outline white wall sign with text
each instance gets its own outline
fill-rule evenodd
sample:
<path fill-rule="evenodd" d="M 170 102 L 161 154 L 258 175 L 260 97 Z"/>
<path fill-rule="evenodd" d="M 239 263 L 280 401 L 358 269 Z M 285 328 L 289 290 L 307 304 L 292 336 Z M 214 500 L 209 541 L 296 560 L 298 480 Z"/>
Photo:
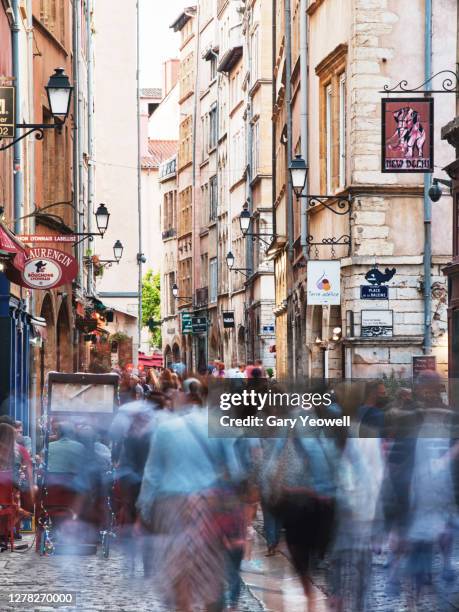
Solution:
<path fill-rule="evenodd" d="M 308 305 L 340 305 L 340 262 L 336 260 L 309 260 L 307 270 L 307 301 Z"/>
<path fill-rule="evenodd" d="M 361 310 L 361 337 L 389 337 L 393 336 L 393 310 L 378 310 Z"/>

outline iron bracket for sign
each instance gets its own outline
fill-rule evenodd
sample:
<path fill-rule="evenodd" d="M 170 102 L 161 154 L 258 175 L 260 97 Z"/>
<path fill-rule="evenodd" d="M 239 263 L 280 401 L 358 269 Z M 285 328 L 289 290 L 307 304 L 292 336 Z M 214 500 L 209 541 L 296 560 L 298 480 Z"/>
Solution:
<path fill-rule="evenodd" d="M 251 269 L 245 268 L 230 268 L 231 271 L 237 272 L 242 274 L 245 278 L 249 278 L 251 274 Z M 248 272 L 248 274 L 245 273 Z"/>
<path fill-rule="evenodd" d="M 57 129 L 61 130 L 63 126 L 59 123 L 54 124 L 16 124 L 15 128 L 27 129 L 27 131 L 4 146 L 0 147 L 0 151 L 6 150 L 13 146 L 17 143 L 31 134 L 36 132 L 35 136 L 36 140 L 43 140 L 44 136 L 44 129 Z"/>
<path fill-rule="evenodd" d="M 459 93 L 459 74 L 451 70 L 442 70 L 429 78 L 416 87 L 410 88 L 407 80 L 402 80 L 393 87 L 391 88 L 386 84 L 380 93 L 391 93 L 395 94 L 418 93 L 428 94 L 439 93 Z M 443 74 L 443 79 L 441 83 L 441 89 L 425 89 L 425 86 L 434 81 L 439 76 Z"/>
<path fill-rule="evenodd" d="M 315 206 L 322 205 L 335 214 L 340 215 L 345 215 L 351 213 L 353 199 L 350 194 L 347 196 L 332 196 L 310 195 L 301 195 L 300 197 L 307 199 L 307 211 L 312 210 Z M 338 208 L 333 208 L 335 203 Z"/>
<path fill-rule="evenodd" d="M 257 239 L 264 243 L 266 246 L 270 246 L 270 245 L 272 241 L 275 236 L 272 234 L 256 233 L 252 233 L 248 232 L 243 235 L 246 236 L 251 237 L 254 243 Z M 262 237 L 268 237 L 272 240 L 267 240 Z"/>
<path fill-rule="evenodd" d="M 334 237 L 325 237 L 319 242 L 314 241 L 314 237 L 311 235 L 307 235 L 306 242 L 309 249 L 312 246 L 316 246 L 316 251 L 319 246 L 332 246 L 332 253 L 334 253 L 334 246 L 348 246 L 348 255 L 350 255 L 351 243 L 351 235 L 343 235 L 338 238 Z"/>

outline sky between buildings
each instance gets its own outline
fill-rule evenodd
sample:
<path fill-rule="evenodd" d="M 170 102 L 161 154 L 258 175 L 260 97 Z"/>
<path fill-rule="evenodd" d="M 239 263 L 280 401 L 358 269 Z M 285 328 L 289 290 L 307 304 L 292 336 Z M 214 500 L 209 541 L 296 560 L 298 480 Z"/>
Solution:
<path fill-rule="evenodd" d="M 163 64 L 167 59 L 179 56 L 180 33 L 176 33 L 169 27 L 184 7 L 193 6 L 193 0 L 141 0 L 140 5 L 140 83 L 141 87 L 163 87 Z"/>

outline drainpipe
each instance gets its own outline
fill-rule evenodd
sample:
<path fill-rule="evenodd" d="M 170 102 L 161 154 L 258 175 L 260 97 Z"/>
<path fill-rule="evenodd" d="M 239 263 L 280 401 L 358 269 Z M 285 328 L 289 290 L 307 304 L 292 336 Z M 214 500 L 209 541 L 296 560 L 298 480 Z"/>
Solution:
<path fill-rule="evenodd" d="M 87 0 L 86 5 L 86 31 L 88 55 L 87 60 L 87 104 L 88 108 L 87 112 L 88 160 L 88 169 L 87 173 L 88 179 L 88 208 L 87 212 L 88 226 L 88 232 L 93 232 L 93 223 L 92 219 L 94 207 L 94 123 L 94 42 L 92 32 L 92 24 L 93 6 L 91 0 Z M 92 263 L 88 266 L 87 287 L 88 294 L 92 295 L 94 292 L 94 284 L 93 267 Z"/>
<path fill-rule="evenodd" d="M 199 2 L 196 8 L 196 12 L 192 11 L 189 16 L 196 18 L 195 70 L 195 78 L 193 99 L 192 136 L 192 259 L 193 263 L 192 274 L 192 309 L 194 309 L 197 279 L 195 272 L 194 262 L 197 261 L 196 236 L 196 229 L 198 226 L 196 204 L 196 184 L 197 162 L 197 121 L 198 103 L 199 73 L 200 35 L 200 26 L 201 8 Z M 193 335 L 191 342 L 191 367 L 195 371 L 197 367 L 198 339 Z M 217 238 L 217 305 L 218 303 L 218 287 L 219 283 L 218 272 L 218 235 Z"/>
<path fill-rule="evenodd" d="M 276 122 L 272 121 L 272 183 L 272 221 L 273 235 L 277 235 L 277 216 L 275 207 L 275 203 L 277 194 L 276 169 Z M 272 0 L 272 67 L 273 73 L 272 96 L 272 112 L 274 115 L 274 110 L 277 98 L 276 81 L 274 74 L 277 56 L 276 55 L 276 39 L 277 15 L 276 0 Z"/>
<path fill-rule="evenodd" d="M 247 33 L 246 37 L 248 82 L 247 93 L 247 117 L 246 121 L 247 129 L 247 164 L 246 187 L 246 193 L 249 211 L 253 216 L 253 190 L 252 186 L 253 172 L 253 106 L 250 92 L 252 85 L 252 60 L 250 38 L 250 26 L 252 18 L 252 10 L 249 6 L 247 10 Z M 245 294 L 246 303 L 249 305 L 247 310 L 250 323 L 250 359 L 255 360 L 255 335 L 256 331 L 253 325 L 253 311 L 251 308 L 253 297 L 253 291 L 254 257 L 254 242 L 250 237 L 246 237 L 246 259 L 249 277 L 245 285 L 246 289 Z M 249 295 L 249 299 L 247 299 L 247 291 Z"/>
<path fill-rule="evenodd" d="M 28 67 L 28 115 L 30 123 L 34 123 L 34 101 L 33 54 L 34 43 L 33 32 L 32 0 L 27 0 L 27 14 L 28 18 L 27 27 L 27 45 Z M 34 458 L 36 453 L 36 433 L 37 411 L 37 375 L 34 356 L 37 350 L 33 348 L 30 352 L 30 370 L 31 374 L 30 403 L 29 436 L 31 436 L 32 448 L 32 458 Z M 29 174 L 28 179 L 29 193 L 28 197 L 29 203 L 29 209 L 34 206 L 35 198 L 35 138 L 30 138 L 28 144 L 28 158 Z M 35 315 L 35 292 L 32 290 L 30 299 L 29 314 Z M 29 217 L 29 233 L 35 234 L 35 217 Z"/>
<path fill-rule="evenodd" d="M 308 42 L 307 38 L 308 34 L 308 25 L 307 4 L 306 0 L 300 0 L 300 96 L 301 154 L 308 168 L 308 157 L 308 61 L 307 50 Z M 304 259 L 308 259 L 307 239 L 308 233 L 308 219 L 307 202 L 306 198 L 301 198 L 301 246 Z M 303 193 L 305 196 L 308 192 L 308 177 Z"/>
<path fill-rule="evenodd" d="M 429 174 L 424 174 L 424 256 L 423 260 L 424 268 L 424 343 L 423 350 L 425 354 L 431 353 L 432 345 L 431 326 L 432 308 L 431 287 L 432 283 L 431 272 L 432 250 L 432 226 L 431 201 L 428 194 L 431 178 Z M 425 49 L 424 68 L 425 72 L 424 77 L 426 81 L 431 78 L 432 72 L 432 0 L 425 0 Z M 427 82 L 424 88 L 428 89 Z M 430 97 L 426 92 L 425 97 Z"/>
<path fill-rule="evenodd" d="M 143 312 L 142 303 L 142 259 L 143 255 L 142 250 L 142 195 L 141 172 L 141 128 L 140 105 L 140 1 L 137 0 L 136 7 L 136 69 L 137 91 L 137 143 L 138 147 L 137 156 L 137 198 L 138 220 L 138 255 L 137 259 L 138 267 L 138 342 L 137 355 L 135 355 L 135 363 L 138 364 L 138 352 L 141 347 L 142 321 Z"/>
<path fill-rule="evenodd" d="M 12 64 L 15 89 L 15 106 L 16 122 L 20 124 L 22 110 L 21 87 L 20 52 L 19 48 L 20 42 L 19 38 L 20 34 L 19 0 L 12 0 L 13 21 L 12 32 Z M 13 165 L 14 187 L 14 230 L 16 234 L 20 234 L 22 229 L 22 222 L 20 218 L 23 216 L 23 183 L 22 160 L 22 143 L 18 142 L 14 144 Z M 21 134 L 19 128 L 15 128 L 15 139 L 19 138 Z"/>
<path fill-rule="evenodd" d="M 287 168 L 290 166 L 292 159 L 292 99 L 291 73 L 292 72 L 291 59 L 291 4 L 290 0 L 285 0 L 285 7 L 284 11 L 285 21 L 285 62 L 286 74 L 285 101 L 287 113 Z M 287 169 L 287 218 L 288 238 L 288 253 L 290 261 L 293 261 L 293 244 L 294 240 L 293 231 L 293 203 L 292 186 L 290 178 L 290 174 Z"/>

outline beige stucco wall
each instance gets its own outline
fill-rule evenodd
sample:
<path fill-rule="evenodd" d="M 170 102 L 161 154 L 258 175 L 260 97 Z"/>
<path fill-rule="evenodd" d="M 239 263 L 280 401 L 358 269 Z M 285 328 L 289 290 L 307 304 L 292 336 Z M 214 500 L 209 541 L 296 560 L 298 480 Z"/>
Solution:
<path fill-rule="evenodd" d="M 123 257 L 119 265 L 106 270 L 102 280 L 98 284 L 98 293 L 117 292 L 129 292 L 135 294 L 138 290 L 138 268 L 136 257 L 139 249 L 138 232 L 138 186 L 137 171 L 138 163 L 136 65 L 136 4 L 114 3 L 108 0 L 98 0 L 95 6 L 95 55 L 97 59 L 95 70 L 95 174 L 96 180 L 95 203 L 105 202 L 111 215 L 108 230 L 103 240 L 95 239 L 93 249 L 104 259 L 111 259 L 113 243 L 120 238 L 124 247 Z M 138 299 L 134 297 L 124 298 L 104 298 L 104 302 L 136 315 Z"/>

